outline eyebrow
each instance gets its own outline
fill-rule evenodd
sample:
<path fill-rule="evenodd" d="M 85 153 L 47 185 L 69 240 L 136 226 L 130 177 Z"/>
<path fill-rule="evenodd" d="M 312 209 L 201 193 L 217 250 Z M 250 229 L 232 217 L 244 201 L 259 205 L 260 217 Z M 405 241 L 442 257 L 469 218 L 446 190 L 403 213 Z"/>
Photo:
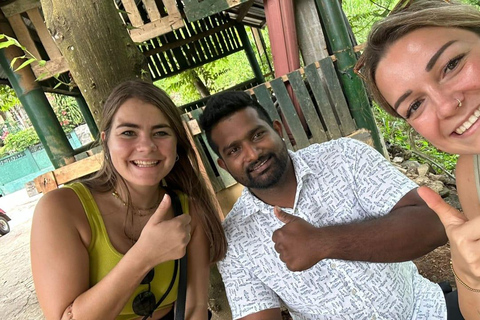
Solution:
<path fill-rule="evenodd" d="M 140 125 L 132 123 L 120 123 L 116 128 L 126 127 L 130 128 L 134 128 L 139 129 L 140 127 Z M 167 124 L 159 124 L 152 126 L 152 130 L 153 129 L 169 128 L 171 127 Z"/>
<path fill-rule="evenodd" d="M 412 90 L 408 90 L 395 102 L 394 107 L 394 109 L 397 110 L 400 104 L 411 94 L 412 94 Z"/>
<path fill-rule="evenodd" d="M 222 153 L 224 153 L 229 149 L 238 144 L 241 139 L 239 140 L 237 140 L 233 141 L 223 148 L 222 149 Z M 262 126 L 258 126 L 247 132 L 246 136 L 250 137 L 252 135 L 261 128 L 262 128 Z"/>
<path fill-rule="evenodd" d="M 426 71 L 428 72 L 432 70 L 433 67 L 443 52 L 451 45 L 457 41 L 458 40 L 451 40 L 443 45 L 431 58 L 427 64 L 425 70 Z"/>

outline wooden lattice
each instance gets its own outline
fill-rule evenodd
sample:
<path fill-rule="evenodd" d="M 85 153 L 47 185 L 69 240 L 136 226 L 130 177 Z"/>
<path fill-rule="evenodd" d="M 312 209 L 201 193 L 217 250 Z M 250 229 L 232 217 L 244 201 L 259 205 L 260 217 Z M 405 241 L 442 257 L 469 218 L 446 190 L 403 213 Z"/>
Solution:
<path fill-rule="evenodd" d="M 141 4 L 137 5 L 134 0 L 121 0 L 125 11 L 127 12 L 129 21 L 125 22 L 131 24 L 129 31 L 132 40 L 139 43 L 170 32 L 184 26 L 184 23 L 181 14 L 176 5 L 176 0 L 164 0 L 160 1 L 150 0 L 141 0 Z"/>
<path fill-rule="evenodd" d="M 39 0 L 18 0 L 2 7 L 2 11 L 8 20 L 19 42 L 26 47 L 28 51 L 32 53 L 36 59 L 47 61 L 42 67 L 36 61 L 32 65 L 32 70 L 37 78 L 49 78 L 57 74 L 68 71 L 68 66 L 65 60 L 48 31 L 45 24 L 40 9 L 41 5 Z"/>

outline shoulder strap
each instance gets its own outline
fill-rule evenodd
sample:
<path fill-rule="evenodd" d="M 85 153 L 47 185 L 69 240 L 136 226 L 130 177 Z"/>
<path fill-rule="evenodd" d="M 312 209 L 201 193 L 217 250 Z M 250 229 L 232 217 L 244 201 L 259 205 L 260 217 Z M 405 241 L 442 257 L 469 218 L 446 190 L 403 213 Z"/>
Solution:
<path fill-rule="evenodd" d="M 480 202 L 480 155 L 477 155 L 477 154 L 473 156 L 474 174 L 475 181 L 478 197 Z"/>
<path fill-rule="evenodd" d="M 177 299 L 175 305 L 175 320 L 185 320 L 186 291 L 187 281 L 187 253 L 180 260 L 180 269 Z M 167 192 L 171 198 L 172 207 L 174 211 L 175 216 L 183 215 L 183 212 L 180 200 L 177 194 L 173 191 L 167 189 Z"/>

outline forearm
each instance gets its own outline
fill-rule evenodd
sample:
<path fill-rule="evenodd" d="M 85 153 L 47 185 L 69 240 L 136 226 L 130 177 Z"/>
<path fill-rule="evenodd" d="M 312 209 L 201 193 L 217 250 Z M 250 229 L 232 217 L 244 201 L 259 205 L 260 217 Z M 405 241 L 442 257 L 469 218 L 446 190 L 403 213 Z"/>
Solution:
<path fill-rule="evenodd" d="M 69 309 L 65 310 L 64 315 L 61 319 L 114 319 L 118 316 L 132 294 L 149 269 L 141 260 L 136 257 L 133 251 L 129 251 L 125 255 L 115 267 L 98 283 L 77 297 L 72 303 L 71 310 L 72 316 L 67 316 Z"/>
<path fill-rule="evenodd" d="M 326 242 L 327 250 L 327 258 L 347 260 L 378 262 L 397 262 L 415 259 L 446 243 L 447 239 L 442 224 L 436 215 L 422 206 L 406 206 L 394 210 L 385 216 L 370 220 L 346 225 L 332 226 L 319 229 L 319 233 L 323 234 L 319 239 Z"/>

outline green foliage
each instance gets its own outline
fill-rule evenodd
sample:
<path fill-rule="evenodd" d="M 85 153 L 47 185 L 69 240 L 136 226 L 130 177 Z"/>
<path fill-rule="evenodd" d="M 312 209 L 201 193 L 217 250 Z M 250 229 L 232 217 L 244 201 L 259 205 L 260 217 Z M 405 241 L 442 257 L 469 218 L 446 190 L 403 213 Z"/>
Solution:
<path fill-rule="evenodd" d="M 49 94 L 48 98 L 61 125 L 65 133 L 69 133 L 76 127 L 86 122 L 85 121 L 81 112 L 74 98 L 68 96 L 56 94 Z"/>
<path fill-rule="evenodd" d="M 33 127 L 23 130 L 16 133 L 11 133 L 7 135 L 4 142 L 4 146 L 0 150 L 0 158 L 7 154 L 20 152 L 26 149 L 31 146 L 40 142 L 39 138 L 35 131 Z"/>
<path fill-rule="evenodd" d="M 4 112 L 8 111 L 15 106 L 16 106 L 21 104 L 15 93 L 15 91 L 8 86 L 6 85 L 0 85 L 0 111 Z"/>

